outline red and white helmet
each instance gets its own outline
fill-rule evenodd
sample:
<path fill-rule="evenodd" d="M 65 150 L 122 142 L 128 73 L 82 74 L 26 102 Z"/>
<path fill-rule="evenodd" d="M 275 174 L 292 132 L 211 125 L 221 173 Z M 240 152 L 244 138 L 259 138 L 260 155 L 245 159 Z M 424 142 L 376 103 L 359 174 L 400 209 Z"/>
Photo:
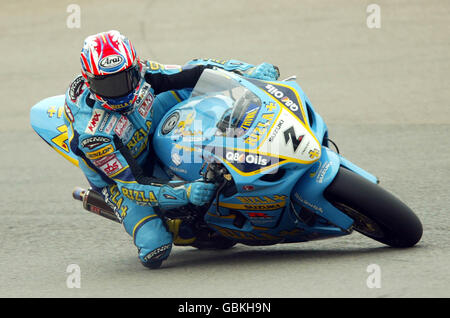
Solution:
<path fill-rule="evenodd" d="M 112 30 L 89 36 L 85 39 L 81 54 L 82 75 L 85 79 L 90 90 L 99 101 L 103 103 L 103 107 L 113 111 L 125 112 L 130 110 L 137 96 L 141 80 L 141 66 L 135 50 L 129 39 L 117 31 Z"/>

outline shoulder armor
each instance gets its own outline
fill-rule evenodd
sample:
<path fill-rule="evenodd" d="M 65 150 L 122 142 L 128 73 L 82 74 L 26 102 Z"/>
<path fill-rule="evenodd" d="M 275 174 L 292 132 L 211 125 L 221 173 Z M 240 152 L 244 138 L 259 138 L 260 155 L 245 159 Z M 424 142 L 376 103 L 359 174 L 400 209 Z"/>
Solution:
<path fill-rule="evenodd" d="M 76 103 L 78 98 L 83 92 L 86 89 L 85 80 L 82 75 L 80 75 L 74 79 L 70 85 L 68 92 L 68 96 L 73 103 Z"/>
<path fill-rule="evenodd" d="M 81 98 L 80 97 L 86 89 L 85 81 L 83 77 L 80 75 L 74 79 L 66 91 L 65 103 L 64 107 L 66 116 L 69 121 L 73 123 L 77 114 L 82 106 Z"/>

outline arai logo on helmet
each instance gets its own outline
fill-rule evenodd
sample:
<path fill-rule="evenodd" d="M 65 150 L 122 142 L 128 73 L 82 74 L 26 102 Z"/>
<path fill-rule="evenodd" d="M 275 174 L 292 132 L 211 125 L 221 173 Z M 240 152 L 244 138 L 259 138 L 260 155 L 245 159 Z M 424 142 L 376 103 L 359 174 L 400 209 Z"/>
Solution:
<path fill-rule="evenodd" d="M 111 55 L 106 57 L 105 56 L 102 60 L 101 59 L 99 64 L 101 68 L 106 69 L 112 69 L 123 64 L 124 60 L 124 58 L 120 55 Z"/>

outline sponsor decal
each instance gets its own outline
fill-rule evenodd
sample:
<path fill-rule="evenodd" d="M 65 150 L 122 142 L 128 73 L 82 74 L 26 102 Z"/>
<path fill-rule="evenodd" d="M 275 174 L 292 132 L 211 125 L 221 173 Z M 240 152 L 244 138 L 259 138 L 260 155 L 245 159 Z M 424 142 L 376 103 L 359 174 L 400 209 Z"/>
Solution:
<path fill-rule="evenodd" d="M 103 144 L 111 142 L 111 139 L 107 137 L 101 136 L 94 136 L 85 139 L 81 141 L 81 146 L 86 148 L 91 149 L 95 148 Z"/>
<path fill-rule="evenodd" d="M 122 187 L 121 191 L 124 196 L 131 200 L 135 201 L 137 204 L 150 206 L 157 203 L 158 202 L 155 196 L 153 191 L 148 191 L 148 194 L 144 191 L 138 191 L 133 189 L 125 188 L 127 187 Z"/>
<path fill-rule="evenodd" d="M 130 150 L 137 145 L 140 141 L 145 139 L 148 135 L 148 133 L 151 127 L 152 122 L 151 121 L 147 121 L 146 123 L 147 129 L 141 128 L 135 131 L 131 139 L 127 144 L 128 149 L 130 149 Z"/>
<path fill-rule="evenodd" d="M 131 149 L 131 155 L 134 157 L 132 158 L 137 158 L 147 146 L 147 137 L 145 140 L 139 147 L 135 147 Z"/>
<path fill-rule="evenodd" d="M 313 209 L 321 213 L 323 213 L 323 209 L 315 204 L 308 201 L 303 198 L 297 193 L 295 193 L 295 197 L 298 201 L 304 205 Z"/>
<path fill-rule="evenodd" d="M 235 149 L 224 148 L 216 146 L 203 145 L 203 157 L 210 153 L 222 159 L 227 164 L 239 173 L 248 174 L 253 174 L 257 173 L 262 169 L 267 169 L 276 165 L 284 163 L 286 159 L 275 156 L 271 156 L 260 153 L 255 153 L 253 152 Z M 184 150 L 185 151 L 190 150 L 179 146 L 180 147 L 175 146 L 175 148 Z"/>
<path fill-rule="evenodd" d="M 124 58 L 120 55 L 109 55 L 111 56 L 104 57 L 104 58 L 100 60 L 99 65 L 101 68 L 106 69 L 112 69 L 123 64 L 124 60 Z"/>
<path fill-rule="evenodd" d="M 57 107 L 59 108 L 57 110 L 55 106 L 50 106 L 47 110 L 47 114 L 49 118 L 55 118 L 54 116 L 56 112 L 56 119 L 57 118 L 61 118 L 62 114 L 64 110 L 64 106 Z"/>
<path fill-rule="evenodd" d="M 118 121 L 114 129 L 114 131 L 119 138 L 120 136 L 122 140 L 125 135 L 125 133 L 127 130 L 131 125 L 130 121 L 126 117 L 122 115 Z"/>
<path fill-rule="evenodd" d="M 116 123 L 118 119 L 118 117 L 116 116 L 112 116 L 105 128 L 104 131 L 105 133 L 110 134 Z"/>
<path fill-rule="evenodd" d="M 262 212 L 248 212 L 246 213 L 252 224 L 257 225 L 262 225 L 270 223 L 274 221 L 275 221 L 273 216 L 266 214 L 268 213 Z"/>
<path fill-rule="evenodd" d="M 256 106 L 258 105 L 252 105 L 248 108 L 252 108 L 254 109 L 247 110 L 247 111 L 244 118 L 238 127 L 246 131 L 250 128 L 259 110 L 259 107 Z M 255 106 L 258 108 L 254 108 Z"/>
<path fill-rule="evenodd" d="M 281 104 L 287 107 L 291 111 L 292 111 L 297 118 L 305 124 L 305 120 L 302 112 L 301 105 L 301 101 L 298 97 L 294 89 L 290 87 L 286 84 L 280 85 L 282 84 L 268 83 L 263 81 L 248 79 L 250 81 L 264 91 L 270 96 L 277 100 Z"/>
<path fill-rule="evenodd" d="M 293 126 L 291 126 L 291 127 L 283 132 L 286 145 L 290 142 L 288 141 L 292 141 L 292 145 L 294 153 L 296 152 L 303 139 L 304 135 L 299 135 L 301 136 L 297 137 Z"/>
<path fill-rule="evenodd" d="M 263 212 L 248 212 L 247 214 L 251 221 L 255 221 L 259 223 L 269 222 L 273 220 L 273 217 Z"/>
<path fill-rule="evenodd" d="M 170 165 L 169 168 L 171 170 L 175 173 L 178 173 L 187 174 L 187 170 L 180 168 Z"/>
<path fill-rule="evenodd" d="M 271 104 L 266 105 L 266 109 L 272 111 L 268 113 L 263 114 L 261 119 L 257 124 L 253 130 L 251 132 L 244 140 L 247 144 L 254 146 L 255 146 L 266 133 L 268 129 L 271 125 L 274 118 L 275 113 L 271 110 L 276 107 L 273 103 L 269 103 Z"/>
<path fill-rule="evenodd" d="M 286 204 L 286 200 L 287 196 L 285 195 L 275 195 L 273 196 L 242 196 L 236 197 L 241 203 L 241 204 L 220 202 L 219 205 L 221 207 L 233 209 L 248 210 L 260 210 L 258 211 L 267 210 L 265 211 L 271 210 L 275 210 L 283 208 Z"/>
<path fill-rule="evenodd" d="M 108 106 L 112 109 L 117 111 L 118 110 L 122 110 L 122 109 L 132 105 L 134 104 L 131 102 L 125 102 L 127 103 L 115 104 L 108 104 Z"/>
<path fill-rule="evenodd" d="M 147 118 L 150 111 L 152 107 L 154 99 L 152 94 L 149 94 L 147 98 L 144 101 L 140 107 L 139 105 L 138 111 L 141 116 L 145 119 Z"/>
<path fill-rule="evenodd" d="M 139 106 L 145 98 L 146 98 L 150 91 L 150 87 L 152 87 L 147 83 L 146 82 L 141 86 L 143 87 L 139 90 L 138 95 L 136 99 L 135 104 L 137 106 Z"/>
<path fill-rule="evenodd" d="M 90 119 L 85 131 L 85 133 L 92 134 L 94 134 L 97 130 L 100 124 L 105 112 L 104 110 L 96 109 L 93 112 L 92 116 Z"/>
<path fill-rule="evenodd" d="M 262 204 L 266 204 L 280 202 L 285 202 L 288 196 L 284 195 L 274 195 L 272 196 L 240 196 L 236 197 L 237 199 L 243 203 Z"/>
<path fill-rule="evenodd" d="M 107 204 L 113 208 L 116 215 L 120 221 L 122 223 L 123 219 L 127 216 L 128 206 L 123 204 L 124 201 L 120 194 L 120 193 L 116 184 L 112 185 L 113 186 L 103 188 L 102 193 L 104 194 L 105 198 Z"/>
<path fill-rule="evenodd" d="M 114 149 L 112 145 L 108 145 L 96 151 L 86 153 L 86 157 L 91 160 L 98 159 L 107 155 L 114 152 Z"/>
<path fill-rule="evenodd" d="M 246 154 L 242 152 L 227 152 L 226 154 L 226 158 L 229 162 L 234 163 L 244 163 L 253 164 L 261 166 L 265 166 L 269 164 L 270 163 L 270 159 L 268 159 L 268 157 L 260 155 L 254 154 Z"/>
<path fill-rule="evenodd" d="M 108 155 L 103 157 L 97 160 L 95 160 L 93 161 L 94 165 L 98 167 L 102 166 L 109 161 L 114 160 L 112 159 L 117 159 L 116 155 L 114 154 L 110 154 Z"/>
<path fill-rule="evenodd" d="M 302 233 L 302 229 L 284 230 L 278 233 L 274 234 L 259 232 L 248 232 L 240 231 L 232 229 L 224 228 L 214 225 L 210 225 L 213 227 L 222 235 L 230 238 L 235 240 L 252 241 L 277 241 L 282 239 L 287 236 L 294 236 L 298 235 Z"/>
<path fill-rule="evenodd" d="M 317 149 L 312 149 L 314 150 L 310 150 L 308 153 L 310 158 L 313 159 L 318 158 L 320 155 L 320 151 Z"/>
<path fill-rule="evenodd" d="M 311 142 L 312 141 L 308 140 L 304 148 L 301 152 L 301 155 L 304 155 L 305 151 L 310 148 L 309 147 L 309 146 Z"/>
<path fill-rule="evenodd" d="M 144 257 L 144 261 L 155 260 L 153 259 L 158 259 L 164 255 L 166 251 L 170 249 L 171 248 L 171 244 L 169 243 L 158 248 L 149 253 Z"/>
<path fill-rule="evenodd" d="M 322 162 L 320 161 L 318 161 L 313 165 L 318 167 L 317 168 L 317 169 L 309 174 L 310 178 L 314 178 L 317 174 L 317 172 L 321 169 L 322 165 Z"/>
<path fill-rule="evenodd" d="M 98 129 L 99 132 L 100 130 L 100 132 L 104 130 L 106 124 L 111 116 L 111 114 L 107 112 L 108 113 L 105 113 L 104 117 Z"/>
<path fill-rule="evenodd" d="M 282 118 L 274 127 L 273 131 L 271 135 L 268 139 L 269 142 L 272 142 L 278 133 L 282 126 L 284 122 L 284 121 Z"/>
<path fill-rule="evenodd" d="M 226 64 L 228 60 L 213 59 L 209 60 L 214 63 L 220 64 L 222 65 Z M 204 60 L 208 61 L 207 59 Z"/>
<path fill-rule="evenodd" d="M 59 133 L 59 134 L 52 138 L 51 141 L 56 145 L 68 153 L 70 152 L 69 148 L 68 144 L 67 146 L 68 136 L 67 131 L 68 129 L 66 125 L 61 125 L 56 128 Z"/>
<path fill-rule="evenodd" d="M 174 129 L 178 122 L 180 117 L 180 114 L 177 112 L 175 112 L 169 116 L 165 121 L 162 126 L 161 130 L 161 134 L 164 135 L 168 134 L 169 133 Z"/>
<path fill-rule="evenodd" d="M 321 169 L 318 174 L 316 180 L 319 183 L 323 183 L 324 178 L 327 172 L 331 165 L 331 162 L 327 162 Z"/>
<path fill-rule="evenodd" d="M 108 176 L 111 176 L 115 174 L 119 171 L 123 169 L 122 165 L 115 154 L 111 154 L 109 155 L 104 157 L 100 159 L 94 161 L 94 164 Z"/>
<path fill-rule="evenodd" d="M 68 105 L 67 104 L 66 102 L 64 105 L 64 109 L 66 116 L 69 121 L 73 123 L 74 121 L 74 117 Z"/>
<path fill-rule="evenodd" d="M 280 209 L 284 207 L 284 204 L 282 203 L 275 203 L 273 204 L 262 205 L 258 205 L 244 204 L 240 205 L 240 209 L 245 210 L 264 210 L 266 211 L 271 210 L 275 210 Z"/>
<path fill-rule="evenodd" d="M 271 95 L 280 101 L 292 111 L 295 112 L 299 110 L 299 106 L 287 96 L 285 95 L 284 90 L 282 90 L 270 84 L 265 85 L 265 90 Z"/>
<path fill-rule="evenodd" d="M 332 163 L 328 161 L 324 163 L 320 162 L 316 163 L 317 169 L 309 174 L 310 178 L 312 178 L 316 177 L 316 182 L 319 183 L 323 183 L 324 178 L 328 170 L 332 164 Z"/>
<path fill-rule="evenodd" d="M 80 75 L 72 82 L 69 88 L 69 98 L 70 98 L 72 102 L 76 102 L 76 101 L 80 95 L 81 95 L 84 90 L 83 88 L 84 84 L 84 78 Z"/>
<path fill-rule="evenodd" d="M 165 64 L 164 67 L 165 70 L 176 70 L 181 69 L 181 66 L 179 65 L 171 65 Z"/>
<path fill-rule="evenodd" d="M 159 62 L 152 61 L 148 61 L 147 63 L 151 70 L 155 70 L 164 69 L 164 66 L 163 65 L 158 63 Z"/>
<path fill-rule="evenodd" d="M 136 130 L 130 140 L 127 144 L 127 148 L 131 151 L 132 156 L 135 158 L 144 150 L 147 145 L 148 136 L 151 126 L 152 122 L 147 120 L 146 125 L 146 129 L 142 128 Z M 125 135 L 124 140 L 125 140 L 129 139 Z M 142 143 L 139 147 L 139 144 L 142 140 Z M 130 134 L 132 132 L 131 128 L 130 130 Z"/>
<path fill-rule="evenodd" d="M 249 212 L 248 215 L 250 218 L 261 218 L 265 219 L 268 218 L 272 218 L 272 216 L 265 214 L 267 213 L 259 212 Z"/>

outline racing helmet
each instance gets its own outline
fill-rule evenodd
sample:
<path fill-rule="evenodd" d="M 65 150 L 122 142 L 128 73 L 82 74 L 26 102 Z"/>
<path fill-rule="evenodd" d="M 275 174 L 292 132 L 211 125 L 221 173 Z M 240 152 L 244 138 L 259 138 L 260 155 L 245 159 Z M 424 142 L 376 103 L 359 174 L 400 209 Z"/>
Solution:
<path fill-rule="evenodd" d="M 95 98 L 102 103 L 104 108 L 122 113 L 130 111 L 137 97 L 141 81 L 141 69 L 142 67 L 135 50 L 130 40 L 119 32 L 114 30 L 100 33 L 86 37 L 81 53 L 81 68 L 82 76 L 86 79 L 86 84 Z"/>

